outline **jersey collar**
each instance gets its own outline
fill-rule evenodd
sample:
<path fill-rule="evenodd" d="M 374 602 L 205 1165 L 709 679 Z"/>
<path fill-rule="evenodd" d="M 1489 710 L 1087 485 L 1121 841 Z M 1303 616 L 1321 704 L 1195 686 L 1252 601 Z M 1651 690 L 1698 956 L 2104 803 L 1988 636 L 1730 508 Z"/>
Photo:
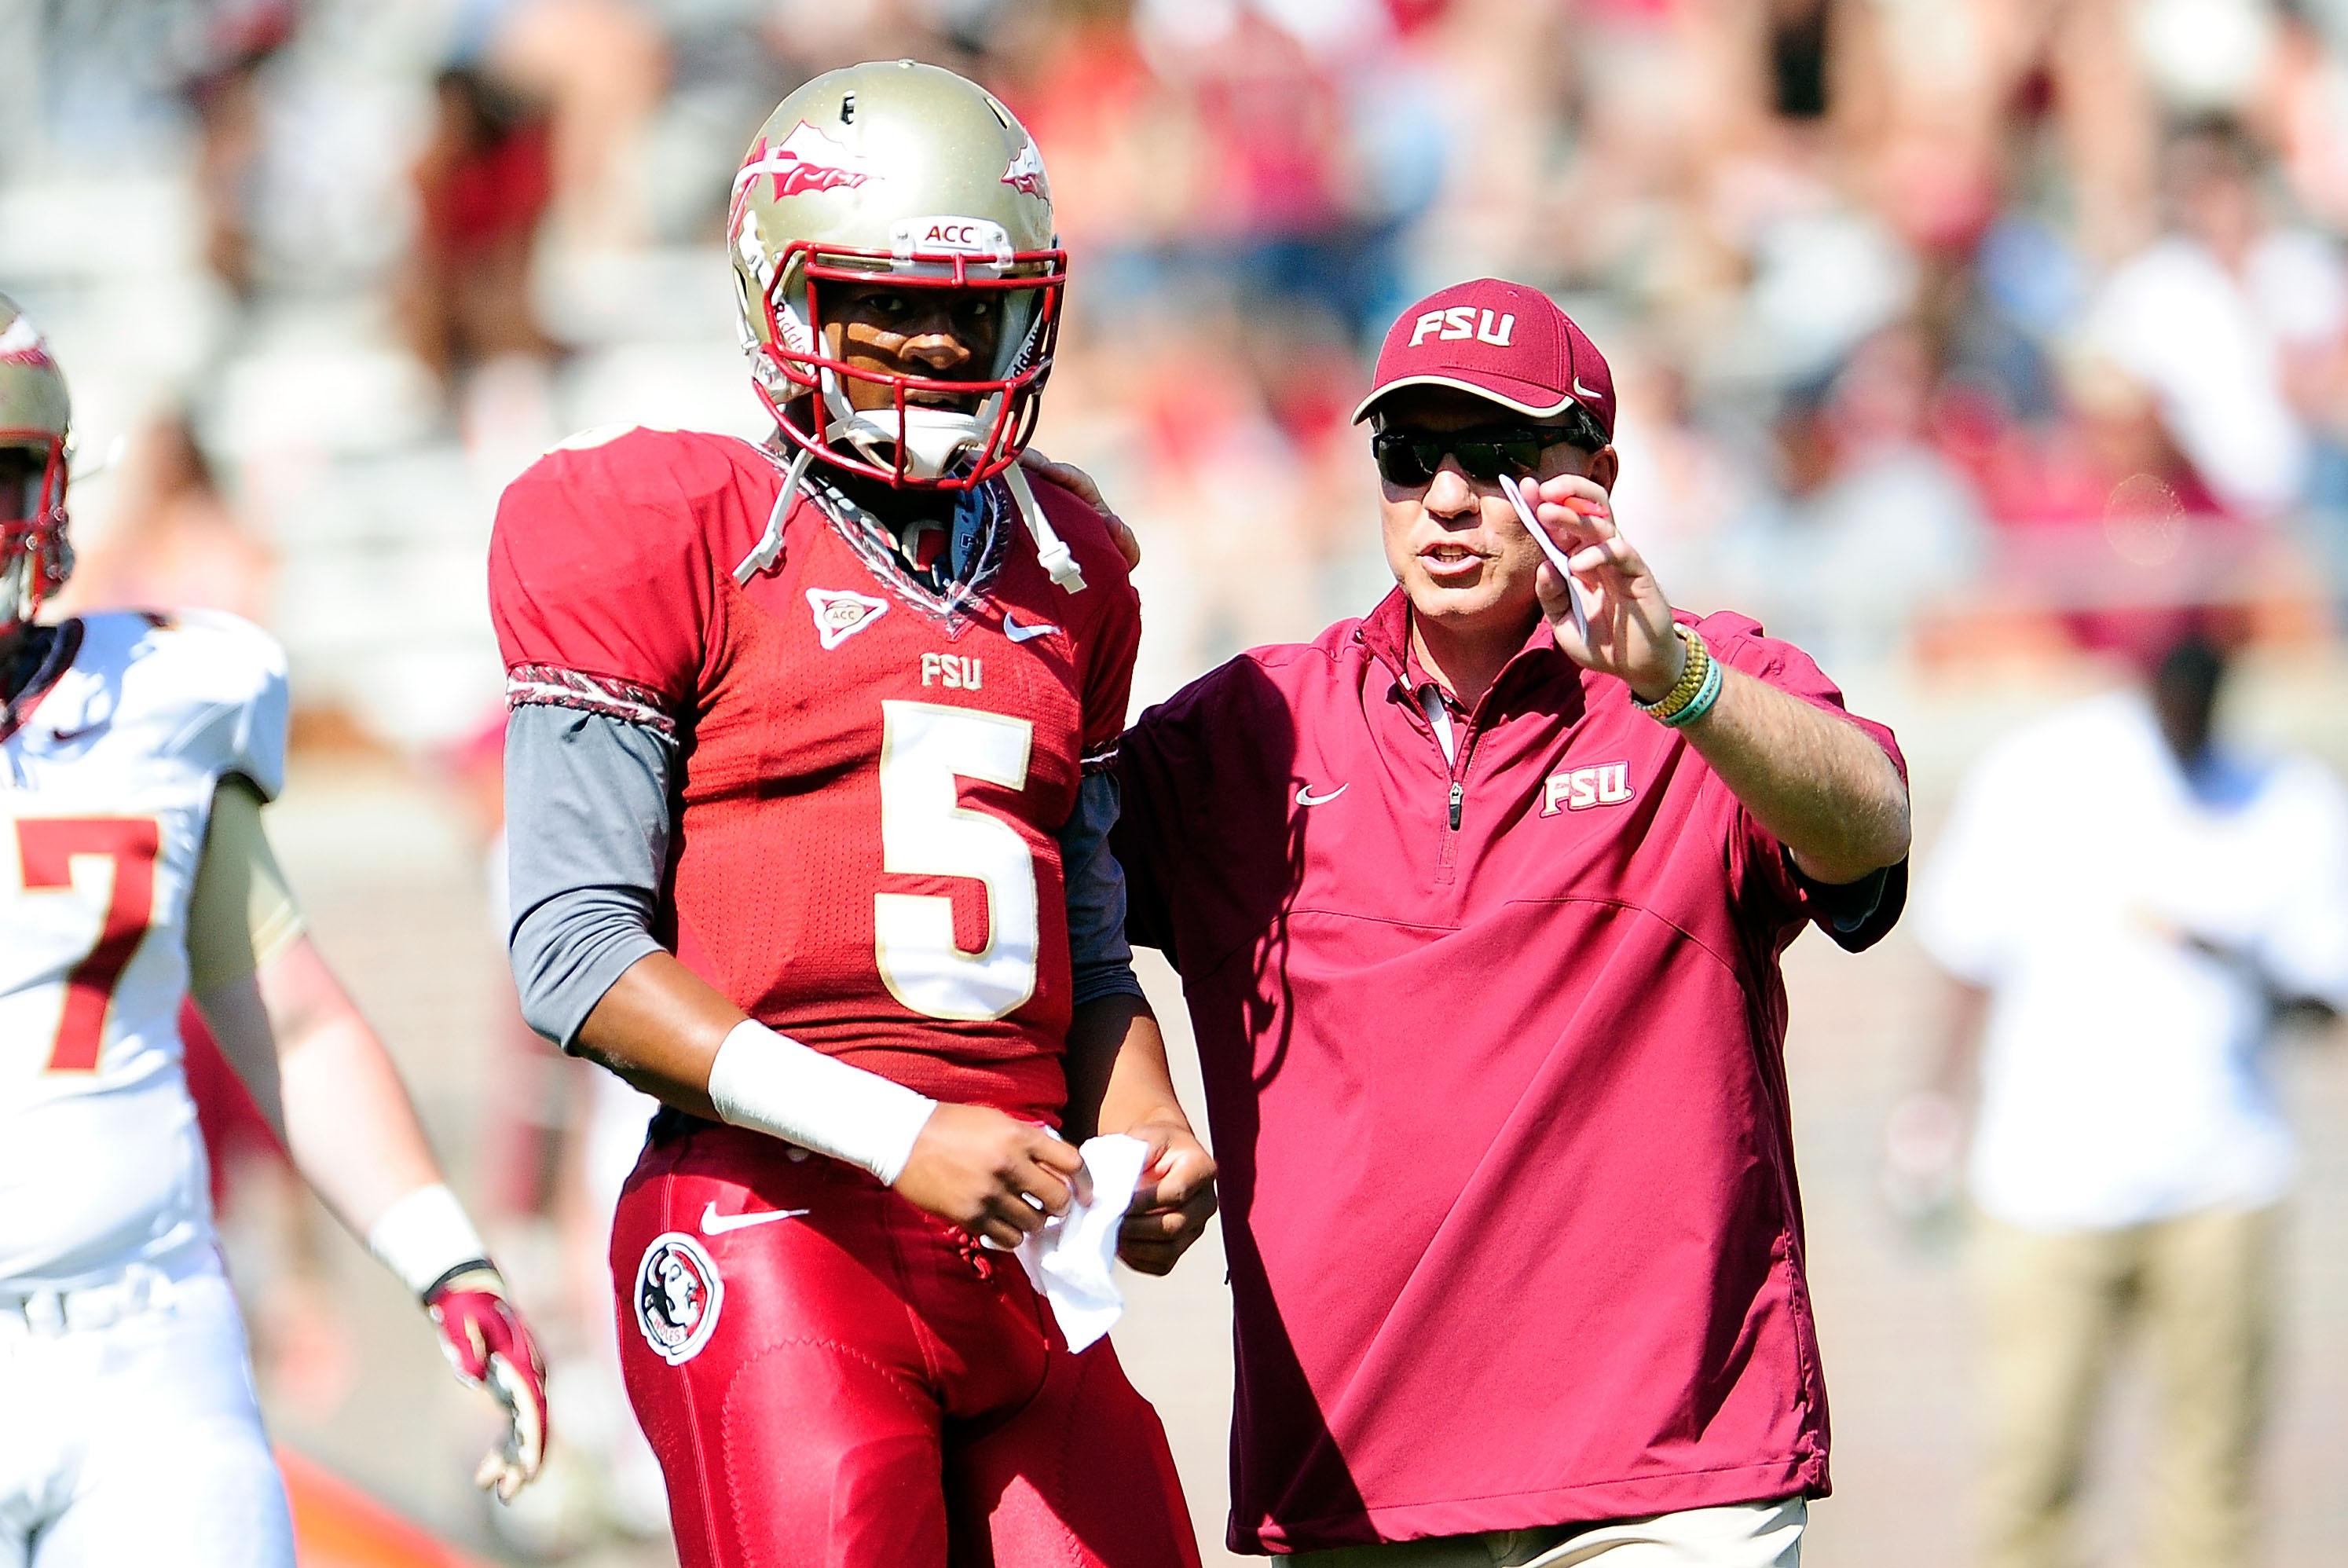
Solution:
<path fill-rule="evenodd" d="M 80 648 L 83 633 L 82 622 L 70 619 L 55 627 L 49 646 L 24 689 L 0 706 L 0 743 L 11 738 L 72 664 Z"/>

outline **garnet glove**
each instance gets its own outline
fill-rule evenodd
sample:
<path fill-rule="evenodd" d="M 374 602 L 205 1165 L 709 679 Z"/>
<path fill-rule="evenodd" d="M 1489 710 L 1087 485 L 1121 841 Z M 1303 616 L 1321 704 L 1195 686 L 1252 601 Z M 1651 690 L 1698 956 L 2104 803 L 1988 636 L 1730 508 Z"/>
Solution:
<path fill-rule="evenodd" d="M 461 1380 L 485 1388 L 505 1409 L 510 1424 L 504 1443 L 485 1457 L 476 1474 L 476 1483 L 508 1501 L 538 1473 L 544 1456 L 548 1424 L 545 1367 L 533 1340 L 508 1298 L 502 1276 L 485 1260 L 474 1260 L 452 1269 L 424 1294 L 425 1305 L 443 1340 L 442 1348 Z"/>

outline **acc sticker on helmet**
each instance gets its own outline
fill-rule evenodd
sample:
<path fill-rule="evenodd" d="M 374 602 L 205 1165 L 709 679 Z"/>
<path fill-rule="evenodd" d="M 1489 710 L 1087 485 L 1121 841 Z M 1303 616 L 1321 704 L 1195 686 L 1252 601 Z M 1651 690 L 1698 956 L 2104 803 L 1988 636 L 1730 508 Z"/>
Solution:
<path fill-rule="evenodd" d="M 639 1326 L 651 1348 L 672 1367 L 692 1358 L 704 1348 L 716 1326 L 723 1297 L 723 1284 L 714 1261 L 695 1239 L 682 1233 L 665 1233 L 654 1239 L 644 1254 L 635 1279 L 634 1298 Z"/>

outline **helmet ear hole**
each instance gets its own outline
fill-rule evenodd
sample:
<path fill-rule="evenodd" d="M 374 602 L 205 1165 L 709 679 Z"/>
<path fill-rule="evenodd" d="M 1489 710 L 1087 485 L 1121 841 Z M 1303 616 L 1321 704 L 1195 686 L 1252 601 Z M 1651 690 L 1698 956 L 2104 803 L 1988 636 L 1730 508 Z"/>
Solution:
<path fill-rule="evenodd" d="M 756 307 L 750 296 L 747 277 L 738 265 L 732 272 L 738 319 L 755 342 L 755 331 L 752 325 Z"/>

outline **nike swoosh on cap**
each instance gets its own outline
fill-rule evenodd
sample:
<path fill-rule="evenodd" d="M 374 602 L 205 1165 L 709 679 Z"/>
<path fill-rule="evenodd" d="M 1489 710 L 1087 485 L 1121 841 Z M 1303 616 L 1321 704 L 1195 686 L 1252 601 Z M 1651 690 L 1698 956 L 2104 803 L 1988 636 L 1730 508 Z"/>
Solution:
<path fill-rule="evenodd" d="M 1059 626 L 1047 623 L 1021 625 L 1016 623 L 1011 611 L 1005 610 L 1004 616 L 1004 633 L 1013 643 L 1022 643 L 1062 630 Z"/>
<path fill-rule="evenodd" d="M 808 1215 L 811 1212 L 806 1208 L 720 1215 L 712 1201 L 706 1204 L 700 1219 L 701 1233 L 713 1236 L 768 1222 Z"/>
<path fill-rule="evenodd" d="M 1344 793 L 1349 786 L 1349 781 L 1324 795 L 1317 796 L 1313 795 L 1309 785 L 1300 786 L 1295 797 L 1296 804 L 1306 807 L 1313 807 L 1330 802 Z"/>
<path fill-rule="evenodd" d="M 1596 390 L 1584 386 L 1577 374 L 1572 377 L 1571 389 L 1578 397 L 1588 398 L 1596 398 L 1601 395 Z"/>

